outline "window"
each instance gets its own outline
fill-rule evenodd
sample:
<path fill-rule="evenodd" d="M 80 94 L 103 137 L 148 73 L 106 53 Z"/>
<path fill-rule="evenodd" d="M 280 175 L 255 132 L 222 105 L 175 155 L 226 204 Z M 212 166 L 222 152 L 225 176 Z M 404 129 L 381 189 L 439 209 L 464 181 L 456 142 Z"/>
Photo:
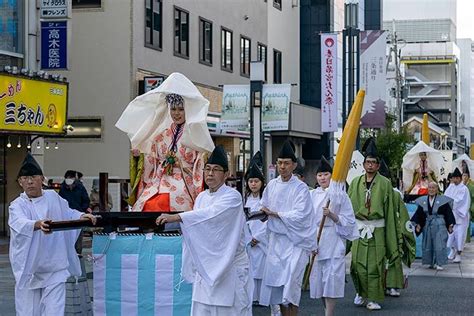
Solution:
<path fill-rule="evenodd" d="M 273 0 L 273 6 L 278 9 L 281 10 L 282 8 L 282 0 Z"/>
<path fill-rule="evenodd" d="M 101 6 L 101 0 L 72 0 L 72 7 L 75 8 L 100 8 Z"/>
<path fill-rule="evenodd" d="M 274 49 L 273 52 L 273 60 L 274 64 L 273 71 L 274 72 L 273 77 L 273 82 L 276 84 L 282 83 L 282 53 L 279 51 Z"/>
<path fill-rule="evenodd" d="M 155 48 L 162 49 L 162 0 L 146 0 L 145 16 L 145 46 Z"/>
<path fill-rule="evenodd" d="M 240 74 L 244 76 L 250 76 L 250 61 L 251 57 L 250 54 L 250 49 L 251 43 L 250 39 L 243 36 L 241 36 L 240 41 Z"/>
<path fill-rule="evenodd" d="M 267 78 L 267 46 L 263 44 L 259 43 L 258 42 L 257 51 L 257 61 L 260 61 L 264 63 L 264 79 L 266 82 Z"/>
<path fill-rule="evenodd" d="M 176 7 L 174 9 L 174 51 L 175 55 L 183 57 L 189 57 L 189 13 Z"/>
<path fill-rule="evenodd" d="M 200 36 L 199 41 L 199 58 L 200 62 L 210 65 L 212 65 L 212 22 L 209 21 L 202 18 L 200 18 L 199 25 L 200 30 L 199 31 Z"/>
<path fill-rule="evenodd" d="M 233 53 L 232 43 L 233 37 L 232 31 L 228 30 L 229 29 L 222 28 L 221 33 L 221 67 L 223 70 L 232 71 L 233 69 L 232 57 Z"/>

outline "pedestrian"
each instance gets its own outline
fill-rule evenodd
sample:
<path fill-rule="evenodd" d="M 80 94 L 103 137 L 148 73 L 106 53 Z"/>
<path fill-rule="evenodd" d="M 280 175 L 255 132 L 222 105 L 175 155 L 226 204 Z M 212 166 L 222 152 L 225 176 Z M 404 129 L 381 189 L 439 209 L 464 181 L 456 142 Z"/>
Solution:
<path fill-rule="evenodd" d="M 451 183 L 446 190 L 445 195 L 453 199 L 453 208 L 452 208 L 455 219 L 455 224 L 453 228 L 453 232 L 449 234 L 448 238 L 447 245 L 451 250 L 447 258 L 455 263 L 461 263 L 461 255 L 465 244 L 467 232 L 467 227 L 470 223 L 470 216 L 469 212 L 471 203 L 469 190 L 462 182 L 462 175 L 459 169 L 457 167 L 452 174 Z"/>
<path fill-rule="evenodd" d="M 77 172 L 72 170 L 67 170 L 64 176 L 64 179 L 62 183 L 59 191 L 59 195 L 67 201 L 70 208 L 74 209 L 83 213 L 90 212 L 89 206 L 90 200 L 86 190 L 82 183 L 77 178 Z M 79 236 L 77 239 L 75 246 L 78 255 L 82 256 L 83 240 L 83 232 L 81 231 Z"/>
<path fill-rule="evenodd" d="M 133 100 L 127 107 L 116 124 L 118 128 L 127 133 L 131 142 L 133 164 L 131 182 L 132 189 L 129 199 L 133 212 L 153 212 L 188 211 L 192 209 L 196 198 L 203 188 L 203 176 L 202 172 L 207 156 L 215 147 L 209 132 L 206 121 L 209 103 L 190 80 L 180 73 L 173 73 L 157 88 Z"/>
<path fill-rule="evenodd" d="M 74 245 L 79 233 L 78 229 L 51 233 L 48 223 L 50 221 L 74 220 L 82 218 L 89 219 L 95 224 L 96 220 L 91 214 L 85 214 L 70 208 L 67 201 L 62 198 L 53 190 L 42 190 L 42 184 L 44 180 L 43 172 L 34 158 L 28 153 L 20 169 L 17 179 L 24 192 L 9 205 L 9 223 L 11 235 L 9 256 L 15 280 L 15 298 L 16 316 L 64 315 L 66 299 L 65 283 L 69 276 L 81 276 L 81 269 L 78 257 L 74 249 Z"/>
<path fill-rule="evenodd" d="M 297 165 L 294 150 L 290 142 L 286 140 L 279 154 L 277 162 L 279 177 L 270 181 L 264 191 L 261 202 L 261 210 L 267 214 L 268 218 L 267 227 L 269 242 L 263 274 L 259 303 L 264 306 L 279 304 L 283 316 L 290 315 L 297 315 L 301 294 L 301 289 L 305 268 L 309 260 L 309 253 L 316 248 L 316 230 L 315 217 L 308 188 L 306 184 L 292 174 Z"/>
<path fill-rule="evenodd" d="M 357 224 L 360 234 L 360 238 L 352 242 L 351 274 L 356 291 L 354 302 L 355 306 L 364 306 L 370 310 L 377 310 L 381 309 L 379 302 L 384 300 L 385 292 L 385 265 L 387 260 L 391 263 L 400 255 L 398 246 L 397 225 L 397 220 L 393 197 L 394 197 L 391 181 L 377 173 L 381 163 L 373 138 L 369 138 L 364 145 L 365 156 L 363 164 L 366 173 L 353 179 L 348 191 L 355 214 Z"/>
<path fill-rule="evenodd" d="M 69 207 L 84 213 L 88 210 L 90 202 L 87 192 L 82 183 L 78 180 L 76 176 L 76 172 L 72 170 L 67 170 L 64 176 L 64 180 L 61 184 L 59 195 L 63 198 L 69 203 Z"/>
<path fill-rule="evenodd" d="M 100 203 L 99 186 L 99 179 L 93 179 L 90 196 L 89 195 L 90 200 L 90 204 L 89 206 L 91 210 L 91 211 L 96 212 L 101 211 L 99 207 Z M 109 211 L 113 208 L 113 204 L 112 197 L 110 193 L 108 193 L 107 205 L 104 211 Z"/>
<path fill-rule="evenodd" d="M 316 226 L 323 230 L 318 233 L 320 240 L 317 250 L 316 259 L 311 270 L 310 283 L 310 297 L 317 299 L 322 298 L 325 309 L 325 315 L 330 316 L 334 315 L 337 298 L 344 298 L 346 241 L 358 239 L 359 236 L 350 199 L 345 192 L 342 192 L 343 196 L 341 204 L 337 205 L 329 203 L 330 197 L 328 190 L 330 184 L 332 172 L 332 167 L 326 159 L 322 157 L 321 162 L 316 172 L 317 188 L 311 192 L 311 197 L 316 218 Z M 325 215 L 324 226 L 319 225 Z"/>
<path fill-rule="evenodd" d="M 411 219 L 415 225 L 415 231 L 417 235 L 423 233 L 422 242 L 422 264 L 428 265 L 430 269 L 443 270 L 443 266 L 447 264 L 447 247 L 448 233 L 452 233 L 455 220 L 451 207 L 453 200 L 445 195 L 438 195 L 439 188 L 436 182 L 431 181 L 428 186 L 428 196 L 419 197 L 415 202 L 417 209 Z"/>
<path fill-rule="evenodd" d="M 245 246 L 244 228 L 245 220 L 242 203 L 242 198 L 238 191 L 225 185 L 225 179 L 229 175 L 227 155 L 222 146 L 216 146 L 205 166 L 204 173 L 205 181 L 209 188 L 198 195 L 192 211 L 175 214 L 161 214 L 156 221 L 157 225 L 162 225 L 168 223 L 180 222 L 184 240 L 183 247 L 183 269 L 182 274 L 185 280 L 192 283 L 193 287 L 191 315 L 198 316 L 215 316 L 219 315 L 238 316 L 252 315 L 252 280 L 249 274 L 249 262 Z"/>

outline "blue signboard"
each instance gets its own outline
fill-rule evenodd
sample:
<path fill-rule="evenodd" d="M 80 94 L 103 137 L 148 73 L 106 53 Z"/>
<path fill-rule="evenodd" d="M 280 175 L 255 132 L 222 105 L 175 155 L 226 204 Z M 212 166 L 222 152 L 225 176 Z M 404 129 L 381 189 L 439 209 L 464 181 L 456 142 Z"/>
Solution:
<path fill-rule="evenodd" d="M 67 69 L 67 21 L 52 21 L 50 22 L 41 22 L 41 69 L 47 70 L 62 69 Z"/>

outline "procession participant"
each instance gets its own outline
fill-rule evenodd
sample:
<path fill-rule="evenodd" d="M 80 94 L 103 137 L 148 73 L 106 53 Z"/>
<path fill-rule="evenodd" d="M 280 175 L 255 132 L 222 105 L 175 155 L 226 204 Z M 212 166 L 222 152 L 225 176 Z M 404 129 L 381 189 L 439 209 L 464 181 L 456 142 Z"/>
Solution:
<path fill-rule="evenodd" d="M 420 141 L 404 155 L 402 164 L 403 174 L 403 186 L 406 190 L 405 193 L 412 195 L 427 195 L 427 185 L 429 181 L 437 182 L 437 179 L 441 177 L 441 171 L 444 167 L 444 158 L 441 152 L 431 147 L 422 141 Z"/>
<path fill-rule="evenodd" d="M 67 201 L 62 198 L 53 190 L 41 190 L 44 178 L 41 168 L 33 157 L 28 153 L 21 166 L 17 179 L 24 192 L 10 204 L 8 223 L 11 231 L 9 257 L 15 279 L 15 298 L 16 316 L 63 315 L 65 311 L 66 293 L 65 283 L 69 276 L 81 276 L 80 262 L 75 250 L 74 245 L 79 234 L 79 230 L 71 230 L 51 233 L 48 222 L 52 220 L 57 221 L 85 218 L 90 219 L 95 225 L 96 219 L 90 214 L 86 214 L 70 208 Z"/>
<path fill-rule="evenodd" d="M 470 178 L 470 173 L 468 169 L 466 170 L 468 171 L 464 171 L 462 177 L 462 181 L 464 185 L 468 188 L 470 195 L 471 200 L 469 212 L 470 214 L 470 220 L 473 221 L 474 219 L 474 183 Z M 471 226 L 469 222 L 468 225 L 466 240 L 467 243 L 471 241 Z"/>
<path fill-rule="evenodd" d="M 384 300 L 384 273 L 386 261 L 393 263 L 399 256 L 396 212 L 394 208 L 394 197 L 392 185 L 388 179 L 378 174 L 380 160 L 376 150 L 374 138 L 370 138 L 364 146 L 365 151 L 364 167 L 366 174 L 353 179 L 348 191 L 349 196 L 351 200 L 360 234 L 360 238 L 352 242 L 352 248 L 351 274 L 357 293 L 353 303 L 358 306 L 365 306 L 370 310 L 382 309 L 378 302 Z"/>
<path fill-rule="evenodd" d="M 430 269 L 443 270 L 443 266 L 447 264 L 447 249 L 448 232 L 452 233 L 455 220 L 451 207 L 453 200 L 445 195 L 438 195 L 439 186 L 434 182 L 430 182 L 428 186 L 429 191 L 428 196 L 419 197 L 415 202 L 418 206 L 416 211 L 410 220 L 415 224 L 415 231 L 417 235 L 423 232 L 422 243 L 422 264 L 429 265 Z"/>
<path fill-rule="evenodd" d="M 401 192 L 397 189 L 393 187 L 394 201 L 394 208 L 397 214 L 397 234 L 400 256 L 395 261 L 388 265 L 387 269 L 385 287 L 386 285 L 386 294 L 393 297 L 400 297 L 400 289 L 405 288 L 405 283 L 402 263 L 409 267 L 410 267 L 415 258 L 416 252 L 416 242 L 411 223 L 408 211 L 403 200 Z M 379 174 L 392 181 L 389 169 L 383 158 L 380 162 Z"/>
<path fill-rule="evenodd" d="M 462 182 L 462 175 L 459 169 L 457 167 L 452 174 L 451 183 L 448 187 L 445 193 L 446 196 L 451 198 L 454 200 L 452 209 L 455 219 L 455 224 L 453 228 L 453 232 L 448 236 L 447 246 L 452 249 L 447 259 L 453 260 L 454 263 L 460 263 L 462 251 L 463 251 L 467 232 L 467 227 L 470 223 L 470 218 L 469 211 L 471 202 L 470 199 L 470 194 L 468 189 Z"/>
<path fill-rule="evenodd" d="M 254 284 L 253 301 L 258 303 L 263 273 L 264 264 L 266 256 L 268 243 L 267 230 L 267 223 L 260 220 L 249 220 L 245 231 L 246 235 L 246 239 L 247 249 L 250 261 L 250 273 L 253 278 Z M 263 158 L 260 152 L 257 152 L 250 161 L 248 169 L 244 177 L 246 180 L 246 186 L 244 198 L 245 207 L 250 208 L 251 212 L 258 211 L 258 206 L 265 187 L 265 180 L 262 169 L 263 167 Z M 278 305 L 271 305 L 272 316 L 280 314 Z"/>
<path fill-rule="evenodd" d="M 311 271 L 310 282 L 310 298 L 323 298 L 326 316 L 334 315 L 334 311 L 336 303 L 336 298 L 344 298 L 346 240 L 354 240 L 359 238 L 355 218 L 350 199 L 344 191 L 344 198 L 339 206 L 331 203 L 329 208 L 328 205 L 329 197 L 328 190 L 332 173 L 332 167 L 326 159 L 322 157 L 321 162 L 316 172 L 316 176 L 318 187 L 310 193 L 316 218 L 316 226 L 319 227 L 324 215 L 327 217 L 321 234 L 320 241 L 317 251 L 316 260 Z"/>
<path fill-rule="evenodd" d="M 316 229 L 315 218 L 307 185 L 292 174 L 298 163 L 292 146 L 288 140 L 283 146 L 277 160 L 279 177 L 270 181 L 264 191 L 261 202 L 261 208 L 268 216 L 267 230 L 269 235 L 269 243 L 265 262 L 259 304 L 264 305 L 279 304 L 283 315 L 297 315 L 299 302 L 301 297 L 301 289 L 305 267 L 309 260 L 309 252 L 315 249 L 316 243 Z"/>
<path fill-rule="evenodd" d="M 436 176 L 434 171 L 429 167 L 426 152 L 420 152 L 419 157 L 420 159 L 418 165 L 414 171 L 412 183 L 408 190 L 409 194 L 422 195 L 426 195 L 428 191 L 428 182 L 432 181 L 437 182 Z"/>
<path fill-rule="evenodd" d="M 252 280 L 249 274 L 249 262 L 245 247 L 244 231 L 245 219 L 242 204 L 242 198 L 238 191 L 225 185 L 225 181 L 229 174 L 228 167 L 227 155 L 222 146 L 216 146 L 205 166 L 204 172 L 205 182 L 209 188 L 198 195 L 192 211 L 175 214 L 161 214 L 156 221 L 157 225 L 162 225 L 167 223 L 180 222 L 184 241 L 183 246 L 183 253 L 182 274 L 185 281 L 193 283 L 192 298 L 192 308 L 191 315 L 200 316 L 215 316 L 220 315 L 239 316 L 252 315 Z"/>
<path fill-rule="evenodd" d="M 182 74 L 173 73 L 157 88 L 137 97 L 129 104 L 116 124 L 118 128 L 127 133 L 130 138 L 133 155 L 139 157 L 132 157 L 131 181 L 132 185 L 131 203 L 133 204 L 132 211 L 183 211 L 192 209 L 196 197 L 202 189 L 202 172 L 206 155 L 213 150 L 214 146 L 207 127 L 206 119 L 209 105 L 209 101 L 203 97 L 194 84 Z"/>

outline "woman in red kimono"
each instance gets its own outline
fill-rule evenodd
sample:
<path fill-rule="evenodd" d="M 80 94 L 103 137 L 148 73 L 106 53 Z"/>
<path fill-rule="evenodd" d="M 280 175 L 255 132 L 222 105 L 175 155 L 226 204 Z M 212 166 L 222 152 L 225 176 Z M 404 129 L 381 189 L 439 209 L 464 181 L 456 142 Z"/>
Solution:
<path fill-rule="evenodd" d="M 133 100 L 126 109 L 117 123 L 117 127 L 128 133 L 132 143 L 132 151 L 134 155 L 144 154 L 142 173 L 139 177 L 136 202 L 133 204 L 132 211 L 187 211 L 193 208 L 195 198 L 201 192 L 203 183 L 202 172 L 207 154 L 212 151 L 214 146 L 208 130 L 206 120 L 209 103 L 189 80 L 181 74 L 174 73 L 157 88 Z"/>

